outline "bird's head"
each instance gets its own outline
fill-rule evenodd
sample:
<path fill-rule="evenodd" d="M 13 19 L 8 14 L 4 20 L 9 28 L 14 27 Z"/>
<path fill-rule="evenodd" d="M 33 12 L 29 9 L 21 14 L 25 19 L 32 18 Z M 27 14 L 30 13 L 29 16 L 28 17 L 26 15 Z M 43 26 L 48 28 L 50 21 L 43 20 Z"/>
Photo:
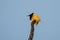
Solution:
<path fill-rule="evenodd" d="M 27 16 L 29 16 L 30 17 L 30 21 L 34 13 L 31 14 Z"/>

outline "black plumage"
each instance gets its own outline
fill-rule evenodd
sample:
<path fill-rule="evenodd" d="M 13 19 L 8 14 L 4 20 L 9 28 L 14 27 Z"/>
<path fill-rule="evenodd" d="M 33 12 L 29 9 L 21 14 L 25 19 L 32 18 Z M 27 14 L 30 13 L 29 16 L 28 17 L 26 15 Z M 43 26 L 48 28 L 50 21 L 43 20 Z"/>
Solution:
<path fill-rule="evenodd" d="M 27 16 L 30 16 L 30 20 L 31 20 L 34 13 L 31 14 Z"/>

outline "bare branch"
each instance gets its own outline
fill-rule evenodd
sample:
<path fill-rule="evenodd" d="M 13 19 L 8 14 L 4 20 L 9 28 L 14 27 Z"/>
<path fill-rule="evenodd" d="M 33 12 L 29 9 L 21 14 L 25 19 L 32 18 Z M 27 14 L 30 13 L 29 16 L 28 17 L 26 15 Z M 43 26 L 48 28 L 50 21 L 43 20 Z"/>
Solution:
<path fill-rule="evenodd" d="M 33 40 L 34 32 L 34 28 L 35 20 L 31 22 L 31 29 L 30 34 L 28 40 Z"/>

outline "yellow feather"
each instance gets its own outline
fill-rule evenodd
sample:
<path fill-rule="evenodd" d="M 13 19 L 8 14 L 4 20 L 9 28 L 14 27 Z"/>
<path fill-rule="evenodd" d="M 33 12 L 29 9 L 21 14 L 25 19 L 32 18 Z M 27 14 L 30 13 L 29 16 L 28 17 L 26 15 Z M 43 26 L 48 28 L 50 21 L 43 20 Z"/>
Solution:
<path fill-rule="evenodd" d="M 39 24 L 40 18 L 37 14 L 33 14 L 31 21 L 31 22 L 35 20 L 36 21 L 35 24 L 37 25 L 38 22 Z"/>

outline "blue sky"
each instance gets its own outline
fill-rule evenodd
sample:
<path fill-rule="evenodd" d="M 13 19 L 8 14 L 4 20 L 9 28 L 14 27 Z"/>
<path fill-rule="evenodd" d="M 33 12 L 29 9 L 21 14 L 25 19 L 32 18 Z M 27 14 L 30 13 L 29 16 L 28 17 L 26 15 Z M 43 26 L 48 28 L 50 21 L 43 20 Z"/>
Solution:
<path fill-rule="evenodd" d="M 33 12 L 37 13 L 41 18 L 41 22 L 36 26 L 35 27 L 35 32 L 33 40 L 60 40 L 60 15 L 58 10 L 57 12 L 58 7 L 56 6 L 60 3 L 58 2 L 55 0 L 0 0 L 0 40 L 28 40 L 28 38 L 30 31 L 30 21 L 28 16 L 27 15 L 31 14 Z M 57 2 L 58 4 L 55 3 Z"/>

